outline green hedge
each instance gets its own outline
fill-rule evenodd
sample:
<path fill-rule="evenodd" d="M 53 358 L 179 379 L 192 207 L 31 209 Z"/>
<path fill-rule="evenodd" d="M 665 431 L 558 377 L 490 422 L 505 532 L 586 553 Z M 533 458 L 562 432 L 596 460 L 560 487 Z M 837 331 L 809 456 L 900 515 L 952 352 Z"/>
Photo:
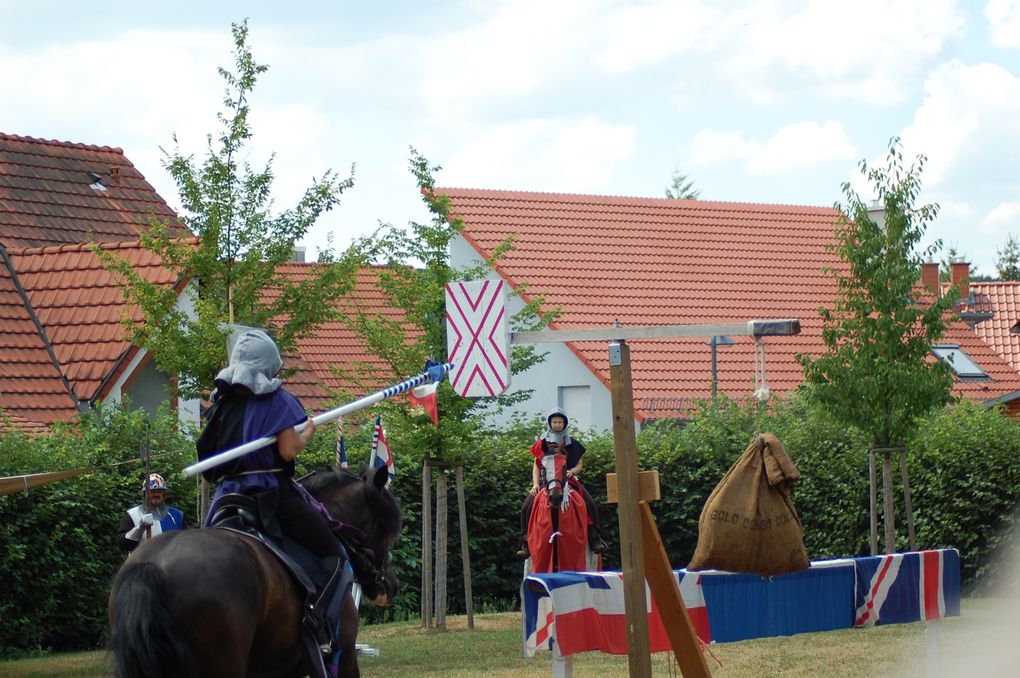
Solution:
<path fill-rule="evenodd" d="M 0 435 L 0 476 L 127 461 L 123 465 L 0 499 L 0 655 L 7 656 L 42 649 L 71 650 L 97 647 L 104 641 L 105 607 L 109 581 L 124 557 L 113 542 L 122 511 L 137 501 L 141 466 L 137 459 L 139 446 L 148 439 L 154 449 L 173 452 L 153 465 L 171 478 L 194 457 L 189 437 L 173 433 L 168 415 L 154 425 L 138 415 L 117 412 L 87 417 L 77 431 L 61 426 L 49 437 L 32 440 L 17 434 Z M 659 470 L 663 498 L 651 505 L 673 565 L 682 568 L 694 552 L 700 511 L 711 491 L 759 429 L 778 435 L 803 475 L 793 496 L 804 525 L 805 543 L 811 559 L 864 555 L 868 552 L 867 442 L 858 432 L 849 432 L 799 396 L 772 403 L 766 414 L 722 397 L 714 407 L 706 405 L 688 425 L 657 421 L 638 434 L 640 467 Z M 530 445 L 541 428 L 539 420 L 515 424 L 500 432 L 485 431 L 475 422 L 444 422 L 444 432 L 457 429 L 444 444 L 432 426 L 394 416 L 387 426 L 398 475 L 391 487 L 404 507 L 404 531 L 393 553 L 402 588 L 394 609 L 364 608 L 366 621 L 416 617 L 421 607 L 421 462 L 426 449 L 445 447 L 442 456 L 463 461 L 475 609 L 510 609 L 517 599 L 522 563 L 517 557 L 520 504 L 530 484 Z M 1005 548 L 1020 500 L 1020 425 L 1002 414 L 965 402 L 925 419 L 907 445 L 918 547 L 960 549 L 965 590 L 983 593 L 999 570 L 994 557 Z M 582 480 L 600 505 L 600 517 L 610 548 L 604 557 L 607 569 L 620 568 L 616 507 L 605 504 L 605 474 L 615 469 L 612 434 L 575 432 L 588 448 Z M 451 614 L 464 609 L 455 482 L 449 473 L 449 601 Z M 333 463 L 332 435 L 316 435 L 309 450 L 300 457 L 306 469 Z M 372 426 L 348 426 L 352 467 L 367 462 Z M 176 482 L 171 499 L 194 525 L 195 483 Z M 908 549 L 901 489 L 897 486 L 898 549 Z"/>
<path fill-rule="evenodd" d="M 92 649 L 101 646 L 105 639 L 106 603 L 110 580 L 126 555 L 114 542 L 124 510 L 139 502 L 143 471 L 138 451 L 145 440 L 161 457 L 153 461 L 153 467 L 171 479 L 193 455 L 188 439 L 173 432 L 171 416 L 163 415 L 154 424 L 139 414 L 114 410 L 86 416 L 77 429 L 57 425 L 51 435 L 32 439 L 13 432 L 0 437 L 0 476 L 63 470 L 128 462 L 21 493 L 0 497 L 0 625 L 0 657 L 47 649 L 60 650 Z M 187 521 L 194 522 L 194 484 L 178 483 L 169 498 L 184 510 Z"/>

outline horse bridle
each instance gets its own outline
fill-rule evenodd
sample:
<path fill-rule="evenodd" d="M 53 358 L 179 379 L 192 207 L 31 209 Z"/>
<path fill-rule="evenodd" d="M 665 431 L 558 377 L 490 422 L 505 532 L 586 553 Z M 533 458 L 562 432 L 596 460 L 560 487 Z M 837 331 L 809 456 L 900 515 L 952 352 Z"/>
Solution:
<path fill-rule="evenodd" d="M 378 585 L 382 586 L 385 581 L 385 565 L 391 561 L 391 554 L 387 551 L 386 555 L 381 567 L 376 565 L 366 551 L 374 554 L 374 550 L 365 547 L 358 535 L 365 536 L 362 531 L 349 525 L 351 533 L 356 531 L 356 534 L 350 534 L 344 541 L 354 569 L 356 574 L 365 573 Z"/>

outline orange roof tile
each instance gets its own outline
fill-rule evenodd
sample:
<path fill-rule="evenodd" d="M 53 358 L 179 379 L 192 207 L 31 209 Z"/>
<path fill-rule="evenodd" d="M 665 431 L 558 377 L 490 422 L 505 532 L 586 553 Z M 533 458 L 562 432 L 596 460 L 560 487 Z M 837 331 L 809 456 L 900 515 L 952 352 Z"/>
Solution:
<path fill-rule="evenodd" d="M 975 302 L 969 306 L 969 310 L 977 312 L 992 312 L 992 317 L 975 325 L 975 332 L 990 348 L 1005 359 L 1014 369 L 1020 372 L 1020 282 L 1012 281 L 1000 281 L 996 282 L 971 282 L 970 287 Z"/>
<path fill-rule="evenodd" d="M 837 213 L 833 208 L 444 188 L 436 191 L 451 198 L 451 214 L 464 219 L 463 237 L 484 257 L 507 239 L 515 238 L 514 248 L 496 264 L 496 270 L 514 287 L 527 282 L 527 299 L 545 296 L 544 310 L 563 308 L 553 329 L 608 327 L 615 321 L 630 326 L 743 322 L 756 319 L 799 318 L 802 330 L 798 336 L 766 339 L 767 382 L 773 393 L 788 393 L 803 380 L 796 353 L 820 354 L 824 352 L 818 308 L 831 305 L 837 289 L 825 267 L 845 270 L 844 264 L 825 247 L 833 241 Z M 656 399 L 705 398 L 710 397 L 710 348 L 704 339 L 637 341 L 632 349 L 633 396 L 638 418 L 648 417 Z M 962 323 L 955 323 L 945 341 L 960 344 L 992 377 L 983 381 L 957 381 L 955 391 L 983 401 L 1020 391 L 1019 376 L 983 345 Z M 717 348 L 719 389 L 737 397 L 753 392 L 754 354 L 752 338 L 743 336 L 732 346 Z M 569 346 L 608 387 L 609 369 L 606 342 L 575 342 Z"/>
<path fill-rule="evenodd" d="M 363 381 L 362 389 L 366 392 L 389 385 L 408 375 L 397 375 L 384 360 L 372 354 L 351 328 L 341 320 L 330 320 L 319 326 L 313 335 L 297 340 L 297 355 L 288 356 L 285 361 L 288 367 L 296 367 L 297 371 L 287 381 L 288 388 L 298 396 L 306 407 L 313 410 L 321 410 L 331 405 L 333 400 L 331 394 L 342 388 L 351 388 L 351 384 L 346 383 L 331 370 L 332 366 L 349 367 L 359 364 L 365 368 L 358 372 Z M 355 287 L 351 293 L 335 302 L 334 310 L 341 314 L 348 314 L 357 309 L 371 316 L 379 316 L 398 322 L 403 318 L 402 311 L 393 307 L 377 284 L 379 267 L 364 267 L 359 271 Z M 291 262 L 278 267 L 278 273 L 300 280 L 314 270 L 318 264 Z M 264 297 L 270 303 L 277 294 L 270 290 Z"/>
<path fill-rule="evenodd" d="M 36 247 L 74 243 L 136 240 L 154 217 L 173 224 L 179 224 L 174 213 L 119 148 L 47 140 L 0 133 L 0 243 L 8 247 Z"/>

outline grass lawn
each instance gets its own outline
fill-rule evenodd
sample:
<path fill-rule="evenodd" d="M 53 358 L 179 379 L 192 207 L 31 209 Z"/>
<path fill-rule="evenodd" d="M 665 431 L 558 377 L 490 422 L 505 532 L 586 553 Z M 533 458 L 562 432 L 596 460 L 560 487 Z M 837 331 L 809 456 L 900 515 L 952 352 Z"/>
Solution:
<path fill-rule="evenodd" d="M 358 640 L 379 649 L 380 657 L 361 657 L 361 670 L 366 678 L 430 677 L 545 678 L 551 675 L 549 653 L 541 653 L 534 659 L 523 658 L 519 613 L 475 615 L 475 630 L 467 630 L 465 617 L 450 617 L 447 632 L 424 631 L 414 621 L 364 627 Z M 860 630 L 839 631 L 712 645 L 712 650 L 723 666 L 708 658 L 713 677 L 738 678 L 773 676 L 822 676 L 827 678 L 926 675 L 925 624 L 917 623 Z M 961 617 L 946 620 L 940 624 L 942 677 L 984 678 L 994 676 L 1020 676 L 1020 628 L 1014 610 L 1004 599 L 965 599 Z M 107 678 L 113 674 L 107 657 L 103 651 L 49 656 L 0 663 L 0 676 L 7 678 L 50 677 Z M 628 676 L 627 658 L 587 653 L 574 657 L 574 677 L 611 678 Z M 654 677 L 678 675 L 675 666 L 671 674 L 667 652 L 652 656 L 652 669 Z"/>

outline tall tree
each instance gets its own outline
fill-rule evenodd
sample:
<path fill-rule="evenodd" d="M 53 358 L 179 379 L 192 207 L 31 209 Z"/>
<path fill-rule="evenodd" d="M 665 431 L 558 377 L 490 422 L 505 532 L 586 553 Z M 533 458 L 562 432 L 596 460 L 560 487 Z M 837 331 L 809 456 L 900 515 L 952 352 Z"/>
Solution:
<path fill-rule="evenodd" d="M 837 205 L 839 215 L 833 249 L 845 265 L 828 270 L 837 282 L 838 293 L 833 308 L 820 308 L 826 354 L 816 358 L 800 354 L 806 381 L 813 386 L 821 402 L 839 419 L 864 431 L 878 447 L 900 446 L 918 417 L 951 400 L 952 373 L 945 363 L 929 360 L 932 345 L 945 335 L 955 294 L 920 299 L 918 288 L 921 262 L 938 252 L 940 241 L 921 249 L 920 244 L 928 224 L 937 216 L 938 205 L 914 205 L 921 187 L 920 176 L 925 159 L 922 155 L 908 168 L 904 167 L 899 139 L 891 140 L 885 167 L 870 167 L 863 161 L 860 166 L 885 206 L 885 224 L 877 224 L 869 217 L 867 204 L 844 182 L 845 205 Z"/>
<path fill-rule="evenodd" d="M 126 297 L 140 308 L 145 319 L 141 324 L 126 323 L 133 342 L 149 350 L 161 370 L 177 375 L 179 390 L 188 396 L 208 392 L 217 369 L 224 363 L 228 322 L 269 327 L 284 352 L 333 313 L 328 302 L 352 288 L 358 261 L 352 250 L 338 258 L 328 254 L 298 281 L 278 272 L 278 267 L 292 257 L 296 244 L 321 215 L 337 204 L 342 192 L 353 185 L 353 176 L 342 179 L 329 170 L 307 189 L 295 207 L 271 215 L 272 158 L 257 172 L 244 159 L 251 138 L 249 98 L 258 79 L 269 67 L 256 62 L 248 43 L 248 21 L 231 25 L 234 44 L 234 70 L 218 69 L 226 84 L 223 111 L 217 115 L 221 128 L 215 139 L 209 134 L 207 151 L 201 162 L 177 149 L 164 153 L 164 164 L 178 186 L 183 210 L 180 218 L 197 238 L 189 242 L 174 238 L 167 224 L 154 223 L 142 240 L 182 282 L 189 282 L 186 292 L 194 312 L 177 306 L 176 290 L 150 283 L 139 276 L 126 261 L 102 252 L 106 265 L 120 272 L 127 281 Z"/>
<path fill-rule="evenodd" d="M 816 359 L 800 354 L 806 381 L 814 389 L 821 404 L 839 420 L 864 432 L 872 441 L 872 454 L 882 449 L 886 552 L 895 552 L 895 537 L 891 449 L 899 448 L 905 481 L 904 494 L 909 508 L 907 470 L 901 448 L 919 417 L 951 400 L 952 374 L 945 362 L 929 360 L 932 345 L 945 334 L 957 289 L 943 296 L 926 294 L 918 288 L 922 262 L 938 253 L 940 241 L 924 249 L 920 246 L 926 227 L 938 214 L 938 205 L 915 205 L 921 187 L 920 176 L 925 159 L 922 155 L 908 168 L 904 167 L 899 139 L 891 140 L 885 168 L 868 166 L 863 160 L 860 166 L 884 205 L 884 224 L 875 223 L 869 216 L 867 203 L 851 189 L 849 181 L 842 186 L 846 202 L 840 206 L 833 248 L 844 265 L 829 270 L 837 282 L 837 295 L 833 308 L 819 309 L 823 322 L 822 337 L 828 352 Z M 877 507 L 872 503 L 872 549 L 877 552 Z M 908 527 L 913 538 L 913 518 L 908 507 Z"/>
<path fill-rule="evenodd" d="M 997 251 L 997 258 L 995 263 L 997 272 L 1000 280 L 1009 281 L 1020 281 L 1020 243 L 1010 234 L 1003 248 Z"/>
<path fill-rule="evenodd" d="M 665 197 L 672 199 L 684 199 L 695 200 L 699 198 L 701 191 L 696 189 L 693 181 L 677 167 L 674 171 L 670 184 L 665 189 Z"/>

